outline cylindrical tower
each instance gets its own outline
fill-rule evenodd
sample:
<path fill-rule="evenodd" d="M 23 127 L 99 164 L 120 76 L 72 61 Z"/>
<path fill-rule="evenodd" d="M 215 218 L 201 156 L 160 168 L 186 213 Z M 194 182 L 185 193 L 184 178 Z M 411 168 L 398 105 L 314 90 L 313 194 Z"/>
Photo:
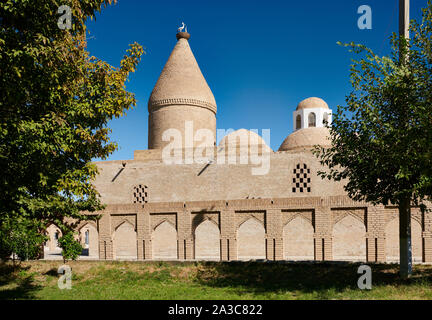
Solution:
<path fill-rule="evenodd" d="M 163 139 L 164 132 L 173 128 L 167 133 L 177 132 L 181 133 L 182 141 L 175 140 L 176 147 L 181 148 L 202 145 L 205 140 L 205 146 L 214 146 L 216 138 L 216 116 L 217 106 L 213 95 L 199 67 L 188 43 L 191 34 L 180 31 L 177 35 L 177 42 L 152 92 L 148 102 L 149 122 L 148 149 L 161 149 L 171 142 Z M 214 135 L 212 139 L 199 139 L 191 144 L 191 132 L 194 139 L 196 132 L 201 129 L 206 129 Z"/>

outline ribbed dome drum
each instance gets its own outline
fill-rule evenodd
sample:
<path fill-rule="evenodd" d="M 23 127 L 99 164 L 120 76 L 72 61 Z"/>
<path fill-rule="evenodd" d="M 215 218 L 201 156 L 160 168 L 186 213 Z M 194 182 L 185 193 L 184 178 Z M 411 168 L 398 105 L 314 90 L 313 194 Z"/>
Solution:
<path fill-rule="evenodd" d="M 149 134 L 148 149 L 160 149 L 171 142 L 162 140 L 164 132 L 169 129 L 174 129 L 178 130 L 182 133 L 183 143 L 180 147 L 185 147 L 185 121 L 193 121 L 193 135 L 200 129 L 208 129 L 213 133 L 214 139 L 211 141 L 207 141 L 207 144 L 213 146 L 215 142 L 216 132 L 216 116 L 217 106 L 213 95 L 204 77 L 192 52 L 188 42 L 190 35 L 185 32 L 179 32 L 177 36 L 178 41 L 171 54 L 152 92 L 148 102 L 149 118 Z M 202 145 L 200 141 L 196 141 L 193 145 Z"/>

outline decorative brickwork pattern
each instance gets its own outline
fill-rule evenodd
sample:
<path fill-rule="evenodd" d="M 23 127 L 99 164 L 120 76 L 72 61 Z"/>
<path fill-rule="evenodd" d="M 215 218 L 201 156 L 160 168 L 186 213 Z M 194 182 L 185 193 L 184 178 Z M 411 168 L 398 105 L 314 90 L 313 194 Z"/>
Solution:
<path fill-rule="evenodd" d="M 216 113 L 217 109 L 216 105 L 202 100 L 194 99 L 177 98 L 173 98 L 171 99 L 165 99 L 151 102 L 151 106 L 149 107 L 149 111 L 151 112 L 155 111 L 159 108 L 172 105 L 182 105 L 195 106 L 205 108 L 210 110 L 215 113 Z"/>
<path fill-rule="evenodd" d="M 293 193 L 300 192 L 300 193 L 307 192 L 311 192 L 311 172 L 310 170 L 305 163 L 301 164 L 299 162 L 293 170 L 293 177 L 292 181 L 293 185 L 292 189 Z"/>
<path fill-rule="evenodd" d="M 134 185 L 133 199 L 133 203 L 147 203 L 148 201 L 148 187 L 145 185 L 140 185 L 142 184 L 135 186 Z"/>

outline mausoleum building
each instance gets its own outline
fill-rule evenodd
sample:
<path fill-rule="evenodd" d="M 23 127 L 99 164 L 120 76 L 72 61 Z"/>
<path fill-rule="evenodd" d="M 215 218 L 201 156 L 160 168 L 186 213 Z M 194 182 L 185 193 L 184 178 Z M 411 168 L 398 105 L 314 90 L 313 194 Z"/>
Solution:
<path fill-rule="evenodd" d="M 225 261 L 258 259 L 277 260 L 328 260 L 392 262 L 399 260 L 398 209 L 391 206 L 377 206 L 364 202 L 355 202 L 348 197 L 341 182 L 322 180 L 316 173 L 324 169 L 311 151 L 314 145 L 330 146 L 328 125 L 332 123 L 332 111 L 324 100 L 315 97 L 302 100 L 293 113 L 293 132 L 286 137 L 278 150 L 272 150 L 263 137 L 257 132 L 242 129 L 229 133 L 216 145 L 216 115 L 218 111 L 215 98 L 201 71 L 189 45 L 190 34 L 179 31 L 176 44 L 148 100 L 149 119 L 148 150 L 135 150 L 133 160 L 96 162 L 100 172 L 94 183 L 106 208 L 98 214 L 102 217 L 96 222 L 82 222 L 78 229 L 80 237 L 88 252 L 88 258 L 107 260 L 117 259 L 148 260 L 220 260 Z M 412 231 L 413 261 L 418 262 L 432 262 L 432 215 L 412 208 Z M 52 225 L 48 231 L 51 237 L 45 252 L 55 251 L 56 227 Z M 219 112 L 223 112 L 223 106 L 219 106 Z"/>

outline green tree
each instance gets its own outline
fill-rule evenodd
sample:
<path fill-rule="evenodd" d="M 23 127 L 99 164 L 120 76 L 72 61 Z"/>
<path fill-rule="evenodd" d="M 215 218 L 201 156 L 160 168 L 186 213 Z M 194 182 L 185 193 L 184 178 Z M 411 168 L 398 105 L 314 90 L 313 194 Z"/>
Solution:
<path fill-rule="evenodd" d="M 37 224 L 25 219 L 18 218 L 18 220 L 12 220 L 4 221 L 0 227 L 0 259 L 6 260 L 12 256 L 13 260 L 17 257 L 21 260 L 26 260 L 39 258 L 42 253 L 42 246 L 46 238 L 40 230 L 36 228 Z"/>
<path fill-rule="evenodd" d="M 371 50 L 362 45 L 345 44 L 351 51 L 362 56 L 361 60 L 353 60 L 351 67 L 351 82 L 353 89 L 346 99 L 346 106 L 338 106 L 330 131 L 332 146 L 328 149 L 316 147 L 315 153 L 326 170 L 319 172 L 321 177 L 345 182 L 345 189 L 350 197 L 355 200 L 365 200 L 374 204 L 397 205 L 399 210 L 400 234 L 400 272 L 402 277 L 408 277 L 412 271 L 411 242 L 411 206 L 420 206 L 424 211 L 432 193 L 432 39 L 432 2 L 429 0 L 427 8 L 423 9 L 422 23 L 412 20 L 410 29 L 412 36 L 409 40 L 397 37 L 394 33 L 391 38 L 392 52 L 391 57 L 379 57 Z"/>
<path fill-rule="evenodd" d="M 135 71 L 144 49 L 136 43 L 132 44 L 117 68 L 90 55 L 86 48 L 86 21 L 114 1 L 104 0 L 65 0 L 60 2 L 53 0 L 5 0 L 0 2 L 0 166 L 2 170 L 0 177 L 0 227 L 3 222 L 19 218 L 35 224 L 36 229 L 43 230 L 52 222 L 64 231 L 73 229 L 77 221 L 95 219 L 91 212 L 104 208 L 92 183 L 98 169 L 90 161 L 95 158 L 105 159 L 118 147 L 109 137 L 110 130 L 107 124 L 111 119 L 121 116 L 136 104 L 134 95 L 126 90 L 125 84 L 130 73 Z M 58 9 L 60 5 L 68 5 L 72 11 L 72 29 L 59 29 L 58 22 L 60 15 Z"/>
<path fill-rule="evenodd" d="M 82 253 L 83 248 L 79 242 L 74 238 L 74 232 L 70 231 L 66 232 L 62 237 L 60 237 L 58 241 L 60 248 L 62 248 L 62 254 L 64 262 L 65 264 L 67 260 L 76 260 L 78 256 Z"/>

